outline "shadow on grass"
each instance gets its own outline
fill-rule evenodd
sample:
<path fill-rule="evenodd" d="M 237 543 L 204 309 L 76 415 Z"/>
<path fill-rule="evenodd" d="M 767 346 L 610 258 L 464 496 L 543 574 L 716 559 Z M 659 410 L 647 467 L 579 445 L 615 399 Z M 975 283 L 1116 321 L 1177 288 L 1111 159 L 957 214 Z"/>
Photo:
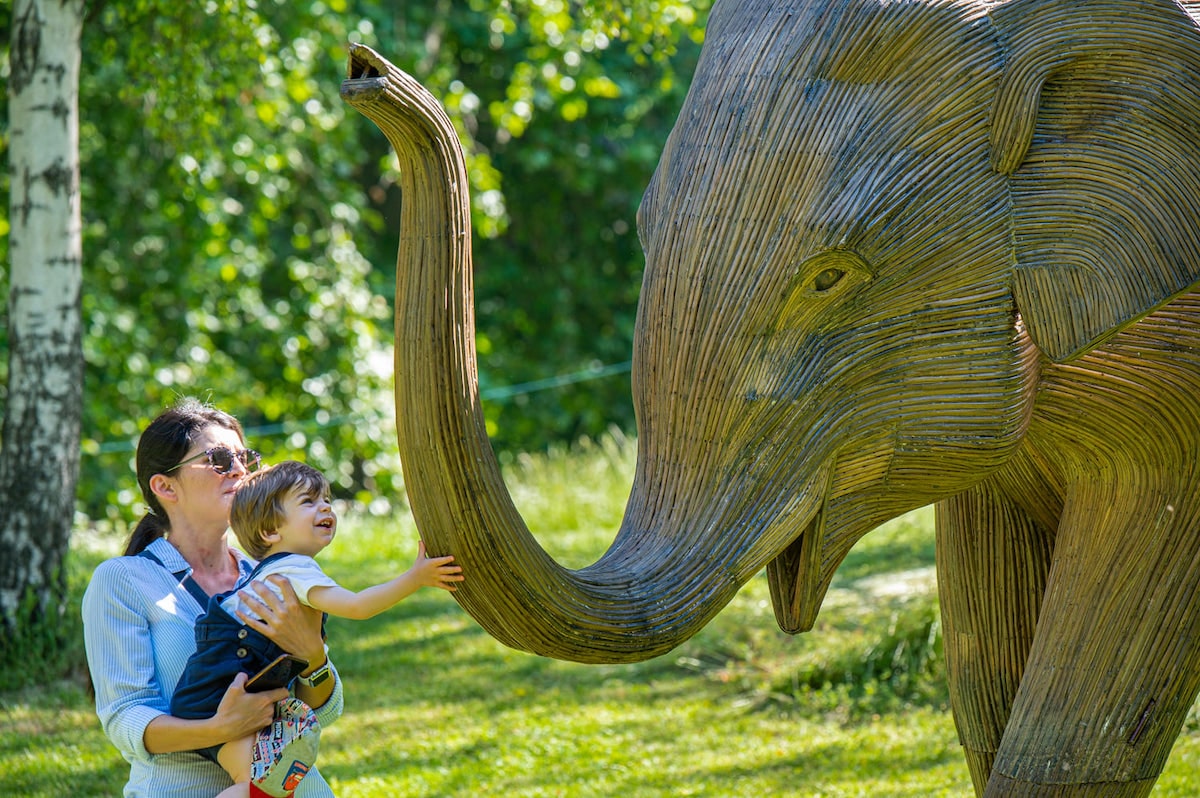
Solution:
<path fill-rule="evenodd" d="M 961 768 L 962 774 L 966 776 L 966 766 L 960 750 L 955 745 L 905 749 L 893 762 L 894 771 L 879 773 L 878 750 L 868 755 L 862 748 L 850 747 L 840 742 L 806 747 L 803 753 L 758 762 L 752 768 L 744 766 L 697 768 L 684 777 L 684 783 L 698 780 L 719 784 L 736 784 L 753 780 L 759 783 L 766 781 L 778 786 L 775 794 L 806 795 L 847 794 L 846 787 L 857 788 L 859 795 L 870 795 L 876 798 L 906 794 L 931 798 L 928 784 L 938 782 L 942 777 L 927 775 Z M 900 772 L 915 785 L 910 792 L 889 784 Z M 661 785 L 661 794 L 668 795 L 673 785 L 669 782 Z M 964 796 L 970 793 L 959 790 L 948 794 Z"/>
<path fill-rule="evenodd" d="M 21 796 L 25 798 L 59 798 L 63 796 L 103 796 L 118 795 L 129 773 L 129 765 L 114 750 L 111 757 L 105 762 L 92 761 L 85 763 L 73 760 L 69 767 L 45 769 L 31 765 L 26 767 L 19 766 L 8 769 L 4 772 L 0 782 L 6 796 Z M 38 745 L 46 745 L 47 741 L 39 741 Z"/>
<path fill-rule="evenodd" d="M 847 744 L 844 735 L 832 741 L 806 738 L 815 725 L 796 720 L 762 723 L 751 719 L 747 722 L 721 705 L 707 705 L 680 718 L 671 707 L 681 696 L 666 696 L 662 690 L 635 694 L 622 705 L 598 686 L 585 701 L 544 694 L 523 713 L 486 706 L 490 723 L 463 737 L 448 716 L 445 735 L 410 740 L 403 750 L 359 745 L 339 752 L 326 774 L 348 782 L 385 784 L 401 794 L 438 796 L 495 795 L 518 796 L 656 796 L 705 795 L 726 798 L 737 795 L 902 795 L 878 784 L 871 790 L 871 778 L 886 785 L 899 773 L 925 787 L 906 794 L 929 795 L 928 784 L 945 782 L 945 775 L 929 776 L 934 771 L 948 771 L 965 781 L 966 770 L 948 722 L 896 746 L 884 731 L 866 726 L 854 734 L 856 744 Z M 388 739 L 406 713 L 355 717 L 355 740 Z M 864 792 L 845 791 L 854 785 L 863 786 Z M 721 739 L 726 729 L 731 739 Z"/>
<path fill-rule="evenodd" d="M 348 702 L 352 694 L 376 694 L 376 690 L 395 691 L 397 684 L 446 701 L 485 701 L 494 709 L 505 710 L 528 702 L 528 696 L 552 690 L 559 694 L 583 695 L 605 682 L 627 682 L 662 688 L 683 671 L 676 663 L 679 655 L 669 654 L 643 662 L 624 665 L 581 664 L 559 661 L 508 648 L 489 636 L 455 605 L 449 603 L 443 608 L 406 617 L 383 617 L 357 622 L 330 619 L 327 625 L 331 655 L 347 685 Z"/>
<path fill-rule="evenodd" d="M 118 795 L 129 771 L 128 765 L 102 735 L 88 698 L 80 686 L 69 683 L 56 683 L 20 692 L 22 703 L 16 703 L 16 694 L 7 694 L 0 706 L 0 791 L 2 795 L 48 798 L 66 795 Z"/>

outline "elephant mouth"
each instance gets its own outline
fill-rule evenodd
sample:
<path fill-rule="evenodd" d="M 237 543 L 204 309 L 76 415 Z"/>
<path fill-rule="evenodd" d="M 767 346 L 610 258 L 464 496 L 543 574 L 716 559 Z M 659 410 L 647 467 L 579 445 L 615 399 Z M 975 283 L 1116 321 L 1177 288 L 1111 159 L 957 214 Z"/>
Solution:
<path fill-rule="evenodd" d="M 825 564 L 826 521 L 833 478 L 836 469 L 831 467 L 827 472 L 818 508 L 801 531 L 783 551 L 767 565 L 768 582 L 777 623 L 785 633 L 796 634 L 811 630 L 832 577 L 836 562 L 831 567 Z"/>

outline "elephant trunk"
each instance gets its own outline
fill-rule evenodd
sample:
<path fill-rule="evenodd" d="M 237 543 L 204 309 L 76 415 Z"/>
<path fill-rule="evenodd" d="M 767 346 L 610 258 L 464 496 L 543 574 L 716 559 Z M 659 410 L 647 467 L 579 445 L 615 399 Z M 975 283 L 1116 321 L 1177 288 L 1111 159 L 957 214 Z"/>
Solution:
<path fill-rule="evenodd" d="M 766 562 L 738 563 L 739 548 L 726 539 L 697 528 L 696 518 L 651 518 L 656 501 L 635 485 L 629 511 L 611 549 L 596 564 L 575 572 L 561 567 L 537 544 L 511 500 L 486 434 L 479 397 L 475 355 L 468 180 L 457 134 L 438 101 L 419 84 L 364 45 L 350 45 L 349 74 L 340 91 L 345 101 L 379 125 L 399 155 L 402 190 L 401 235 L 397 268 L 395 354 L 397 429 L 407 491 L 415 521 L 431 554 L 453 553 L 467 578 L 454 597 L 492 635 L 509 646 L 552 657 L 583 662 L 632 662 L 662 654 L 694 634 L 735 595 L 741 584 Z M 693 536 L 682 546 L 678 534 L 690 527 Z"/>

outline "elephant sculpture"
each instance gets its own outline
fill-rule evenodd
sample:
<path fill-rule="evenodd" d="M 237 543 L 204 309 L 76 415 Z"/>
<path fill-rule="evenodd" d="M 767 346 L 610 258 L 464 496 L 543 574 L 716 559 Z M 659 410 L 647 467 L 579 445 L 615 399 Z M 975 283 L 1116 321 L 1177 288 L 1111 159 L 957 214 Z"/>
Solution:
<path fill-rule="evenodd" d="M 397 434 L 412 512 L 430 551 L 453 553 L 471 576 L 455 597 L 488 632 L 511 647 L 579 662 L 631 662 L 665 653 L 695 633 L 765 566 L 780 627 L 792 634 L 810 629 L 837 565 L 860 536 L 904 512 L 937 501 L 937 567 L 952 708 L 976 792 L 988 796 L 1144 796 L 1152 790 L 1200 684 L 1200 1 L 1185 0 L 717 0 L 692 85 L 638 212 L 646 263 L 632 355 L 639 450 L 628 506 L 612 546 L 595 564 L 575 571 L 561 567 L 536 543 L 509 497 L 484 429 L 477 384 L 466 171 L 454 127 L 431 94 L 368 47 L 352 45 L 342 97 L 383 129 L 399 155 L 403 196 L 396 307 Z"/>

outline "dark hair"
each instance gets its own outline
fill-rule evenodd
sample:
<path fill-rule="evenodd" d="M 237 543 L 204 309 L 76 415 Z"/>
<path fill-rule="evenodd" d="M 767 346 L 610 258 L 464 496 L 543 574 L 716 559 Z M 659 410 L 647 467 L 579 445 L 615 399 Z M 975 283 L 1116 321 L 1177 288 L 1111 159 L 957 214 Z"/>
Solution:
<path fill-rule="evenodd" d="M 244 432 L 236 418 L 210 405 L 190 397 L 184 397 L 154 419 L 143 432 L 139 440 L 136 453 L 136 470 L 138 483 L 149 510 L 132 532 L 124 553 L 128 555 L 136 554 L 169 531 L 169 523 L 164 509 L 150 488 L 150 480 L 154 475 L 167 472 L 181 461 L 192 446 L 195 439 L 202 431 L 212 426 L 217 426 L 234 431 L 244 443 Z"/>
<path fill-rule="evenodd" d="M 285 518 L 283 502 L 292 491 L 315 498 L 327 497 L 330 490 L 329 482 L 319 470 L 298 461 L 286 461 L 267 467 L 247 476 L 240 485 L 231 509 L 230 524 L 244 551 L 254 559 L 263 559 L 268 549 L 262 536 L 279 528 Z"/>

